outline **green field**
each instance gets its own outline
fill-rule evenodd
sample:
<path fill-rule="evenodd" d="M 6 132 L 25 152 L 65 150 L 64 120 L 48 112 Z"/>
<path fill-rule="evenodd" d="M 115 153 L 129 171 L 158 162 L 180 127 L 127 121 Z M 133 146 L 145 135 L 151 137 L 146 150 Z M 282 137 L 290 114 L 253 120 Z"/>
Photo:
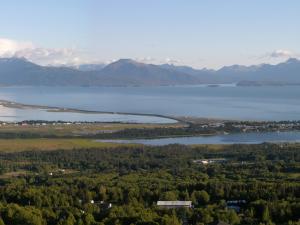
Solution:
<path fill-rule="evenodd" d="M 120 144 L 94 142 L 94 140 L 86 139 L 45 139 L 41 138 L 43 139 L 12 139 L 14 140 L 7 139 L 9 140 L 0 139 L 0 152 L 7 152 L 26 151 L 30 151 L 34 150 L 39 151 L 45 151 L 61 149 L 67 150 L 74 149 L 95 148 L 108 147 L 112 147 L 117 146 Z"/>

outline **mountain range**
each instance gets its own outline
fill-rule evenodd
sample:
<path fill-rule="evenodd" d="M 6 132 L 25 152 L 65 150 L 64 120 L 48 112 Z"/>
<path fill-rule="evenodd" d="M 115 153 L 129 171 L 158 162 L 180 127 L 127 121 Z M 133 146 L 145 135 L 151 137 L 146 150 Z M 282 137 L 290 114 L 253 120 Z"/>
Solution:
<path fill-rule="evenodd" d="M 250 66 L 244 66 L 238 65 L 226 66 L 218 70 L 196 69 L 186 66 L 178 66 L 167 64 L 157 65 L 141 63 L 130 59 L 121 59 L 108 65 L 98 64 L 91 64 L 81 65 L 77 67 L 70 67 L 62 66 L 58 67 L 50 66 L 41 66 L 28 61 L 24 58 L 0 58 L 0 85 L 27 85 L 36 86 L 40 85 L 49 86 L 152 86 L 175 85 L 215 84 L 236 83 L 239 85 L 300 85 L 300 60 L 292 58 L 282 63 L 275 65 L 265 64 Z"/>

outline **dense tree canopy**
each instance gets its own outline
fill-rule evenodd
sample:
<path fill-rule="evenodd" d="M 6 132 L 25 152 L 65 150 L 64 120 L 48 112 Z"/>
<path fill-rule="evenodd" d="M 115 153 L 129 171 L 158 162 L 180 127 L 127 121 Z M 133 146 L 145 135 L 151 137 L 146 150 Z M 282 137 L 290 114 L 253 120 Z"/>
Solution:
<path fill-rule="evenodd" d="M 273 144 L 255 145 L 199 146 L 190 147 L 178 145 L 173 145 L 161 147 L 151 147 L 141 146 L 75 150 L 35 151 L 8 153 L 0 153 L 0 224 L 69 225 L 85 224 L 89 225 L 138 224 L 142 225 L 167 224 L 208 224 L 218 221 L 223 221 L 232 224 L 276 224 L 289 225 L 299 223 L 300 201 L 300 154 L 299 145 Z M 155 206 L 158 200 L 188 200 L 193 202 L 193 208 L 166 209 Z M 222 158 L 226 161 L 212 163 L 204 165 L 194 160 Z"/>

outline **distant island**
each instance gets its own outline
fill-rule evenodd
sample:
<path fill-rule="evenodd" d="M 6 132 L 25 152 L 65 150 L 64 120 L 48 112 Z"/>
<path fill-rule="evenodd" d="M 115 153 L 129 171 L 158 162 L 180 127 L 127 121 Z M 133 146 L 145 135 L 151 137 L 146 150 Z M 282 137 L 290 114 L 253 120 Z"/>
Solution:
<path fill-rule="evenodd" d="M 23 58 L 0 58 L 0 86 L 22 86 L 26 85 L 31 86 L 80 86 L 84 87 L 97 86 L 159 86 L 182 85 L 187 85 L 208 84 L 212 87 L 216 87 L 220 84 L 226 84 L 235 83 L 239 86 L 292 85 L 300 85 L 300 60 L 292 58 L 282 63 L 276 65 L 264 64 L 252 66 L 244 66 L 236 65 L 224 67 L 218 70 L 196 69 L 186 66 L 177 66 L 168 64 L 158 65 L 141 63 L 130 59 L 121 59 L 108 65 L 98 64 L 81 65 L 77 67 L 72 67 L 62 66 L 58 67 L 50 66 L 41 66 L 33 63 Z"/>

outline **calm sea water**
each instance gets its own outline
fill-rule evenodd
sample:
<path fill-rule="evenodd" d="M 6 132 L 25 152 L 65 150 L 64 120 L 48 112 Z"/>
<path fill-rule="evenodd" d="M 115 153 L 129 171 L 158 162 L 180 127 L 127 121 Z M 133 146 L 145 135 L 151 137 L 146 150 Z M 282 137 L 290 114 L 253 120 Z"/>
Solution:
<path fill-rule="evenodd" d="M 176 121 L 171 119 L 152 116 L 128 115 L 103 113 L 99 114 L 80 113 L 72 112 L 49 112 L 45 110 L 37 109 L 17 109 L 7 108 L 0 105 L 0 121 L 11 122 L 29 120 L 67 121 L 74 122 L 92 122 L 96 121 L 101 122 L 106 122 L 141 123 L 162 123 L 167 124 L 172 123 L 176 123 Z"/>
<path fill-rule="evenodd" d="M 294 131 L 292 132 L 278 132 L 280 133 L 275 132 L 255 133 L 244 133 L 224 135 L 208 136 L 186 137 L 171 138 L 151 139 L 144 139 L 122 140 L 97 140 L 97 142 L 103 142 L 124 143 L 133 143 L 158 146 L 172 144 L 182 144 L 186 145 L 201 144 L 257 144 L 267 142 L 272 142 L 276 143 L 281 142 L 300 142 L 300 131 Z"/>
<path fill-rule="evenodd" d="M 89 87 L 0 87 L 0 99 L 13 101 L 22 103 L 92 110 L 137 113 L 145 113 L 181 116 L 190 116 L 214 118 L 253 120 L 300 120 L 300 87 L 296 86 L 272 87 L 236 87 L 232 86 L 216 87 L 194 86 L 177 86 L 173 87 L 103 87 L 99 88 Z M 29 112 L 25 113 L 24 110 L 8 110 L 0 109 L 0 118 L 20 118 L 24 115 L 35 117 L 39 117 L 40 112 Z M 77 120 L 87 120 L 89 116 L 82 114 L 71 115 Z M 50 120 L 53 118 L 58 119 L 59 114 L 51 113 L 45 116 Z M 141 118 L 129 118 L 129 120 L 142 120 L 147 118 L 143 117 Z M 107 115 L 102 115 L 107 120 L 112 119 Z M 119 120 L 128 120 L 128 117 L 124 116 Z M 61 114 L 63 118 L 68 117 L 69 115 Z M 101 121 L 101 116 L 98 115 L 97 119 Z M 160 118 L 150 118 L 159 121 Z"/>

